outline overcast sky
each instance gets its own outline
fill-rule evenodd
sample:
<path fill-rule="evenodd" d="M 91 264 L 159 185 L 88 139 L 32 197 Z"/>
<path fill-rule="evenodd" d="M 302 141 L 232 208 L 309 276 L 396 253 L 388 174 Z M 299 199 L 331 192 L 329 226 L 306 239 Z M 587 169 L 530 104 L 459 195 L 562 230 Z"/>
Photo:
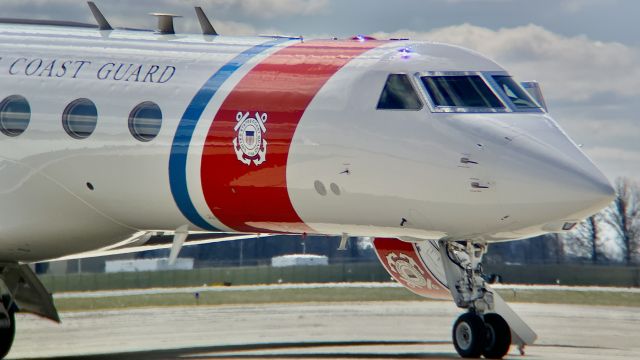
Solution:
<path fill-rule="evenodd" d="M 214 20 L 214 25 L 222 34 L 235 35 L 276 33 L 308 36 L 348 36 L 356 34 L 374 34 L 382 38 L 390 36 L 449 42 L 472 48 L 498 61 L 521 80 L 537 80 L 541 82 L 552 115 L 610 177 L 629 176 L 640 180 L 640 117 L 638 111 L 640 90 L 640 0 L 386 0 L 150 0 L 95 0 L 112 24 L 118 26 L 155 28 L 155 21 L 145 14 L 152 12 L 169 12 L 186 16 L 177 21 L 177 31 L 194 32 L 199 29 L 191 6 L 201 5 Z M 23 17 L 93 22 L 90 13 L 83 0 L 2 0 L 2 17 Z"/>

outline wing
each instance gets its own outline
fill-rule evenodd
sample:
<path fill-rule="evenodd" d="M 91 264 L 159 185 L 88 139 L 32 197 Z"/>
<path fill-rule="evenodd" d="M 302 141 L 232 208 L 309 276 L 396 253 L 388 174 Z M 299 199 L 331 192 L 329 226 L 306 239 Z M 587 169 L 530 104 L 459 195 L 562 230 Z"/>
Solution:
<path fill-rule="evenodd" d="M 89 258 L 132 253 L 152 250 L 165 249 L 171 249 L 173 241 L 173 233 L 169 232 L 140 232 L 128 239 L 114 245 L 93 251 L 80 253 L 49 260 L 50 261 L 56 261 Z M 272 234 L 248 234 L 226 233 L 191 233 L 187 238 L 183 246 L 193 246 L 214 243 L 275 236 Z"/>

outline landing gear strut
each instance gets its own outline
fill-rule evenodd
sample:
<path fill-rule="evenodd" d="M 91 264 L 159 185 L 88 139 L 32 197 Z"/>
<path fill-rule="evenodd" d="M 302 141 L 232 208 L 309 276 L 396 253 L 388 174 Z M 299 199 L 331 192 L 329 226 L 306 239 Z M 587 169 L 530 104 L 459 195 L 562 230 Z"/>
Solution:
<path fill-rule="evenodd" d="M 31 313 L 59 323 L 60 321 L 59 317 L 51 296 L 28 265 L 13 263 L 0 263 L 0 359 L 4 358 L 9 352 L 13 343 L 16 328 L 15 323 L 15 312 Z"/>
<path fill-rule="evenodd" d="M 506 320 L 499 314 L 500 310 L 519 319 L 488 286 L 485 281 L 482 266 L 482 258 L 488 249 L 486 244 L 468 241 L 469 242 L 440 242 L 439 247 L 449 289 L 457 306 L 468 310 L 458 318 L 454 325 L 452 333 L 454 347 L 460 356 L 464 358 L 477 358 L 483 356 L 489 359 L 500 359 L 508 353 L 512 340 L 510 327 Z M 524 346 L 525 341 L 517 341 L 519 345 Z M 500 309 L 496 309 L 496 304 L 500 305 Z"/>

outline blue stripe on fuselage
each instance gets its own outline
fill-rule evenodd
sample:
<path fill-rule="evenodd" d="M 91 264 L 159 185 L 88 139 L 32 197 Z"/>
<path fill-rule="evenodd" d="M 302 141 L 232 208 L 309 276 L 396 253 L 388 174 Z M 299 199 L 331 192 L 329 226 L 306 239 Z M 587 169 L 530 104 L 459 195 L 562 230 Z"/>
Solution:
<path fill-rule="evenodd" d="M 188 150 L 196 125 L 209 102 L 227 79 L 252 58 L 268 49 L 290 39 L 276 39 L 253 47 L 241 53 L 224 65 L 212 76 L 206 82 L 193 98 L 184 113 L 178 125 L 171 149 L 169 164 L 169 177 L 171 191 L 175 202 L 182 213 L 191 223 L 203 229 L 214 231 L 218 230 L 206 221 L 198 212 L 191 200 L 188 189 L 186 169 Z"/>

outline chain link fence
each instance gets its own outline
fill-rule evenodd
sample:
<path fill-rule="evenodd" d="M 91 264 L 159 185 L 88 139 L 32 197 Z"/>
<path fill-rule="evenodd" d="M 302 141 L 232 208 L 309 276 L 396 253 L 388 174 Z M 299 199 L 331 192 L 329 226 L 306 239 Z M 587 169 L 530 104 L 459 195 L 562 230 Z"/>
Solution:
<path fill-rule="evenodd" d="M 81 273 L 58 275 L 38 275 L 50 292 L 85 291 L 164 287 L 207 286 L 223 286 L 261 284 L 294 283 L 360 282 L 380 282 L 391 281 L 389 275 L 379 263 L 348 263 L 344 263 L 321 266 L 307 266 L 273 267 L 269 265 L 240 267 L 217 267 L 199 268 L 191 270 L 181 270 L 105 273 Z"/>
<path fill-rule="evenodd" d="M 305 266 L 273 267 L 269 265 L 213 267 L 204 267 L 191 270 L 148 271 L 109 273 L 81 273 L 54 275 L 50 274 L 38 275 L 50 292 L 87 291 L 164 287 L 217 286 L 290 283 L 366 282 L 387 282 L 392 281 L 389 275 L 379 262 L 343 262 L 319 266 Z M 595 286 L 640 287 L 640 267 L 580 265 L 552 264 L 520 265 L 486 265 L 485 270 L 486 274 L 498 274 L 501 282 L 515 284 L 549 284 Z"/>

